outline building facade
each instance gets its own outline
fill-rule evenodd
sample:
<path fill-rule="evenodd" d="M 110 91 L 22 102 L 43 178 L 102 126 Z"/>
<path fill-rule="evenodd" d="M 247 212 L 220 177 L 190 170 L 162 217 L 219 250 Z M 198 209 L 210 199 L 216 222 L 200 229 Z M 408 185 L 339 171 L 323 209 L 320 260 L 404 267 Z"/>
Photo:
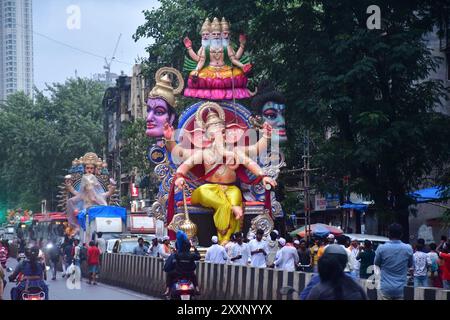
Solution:
<path fill-rule="evenodd" d="M 32 13 L 32 0 L 0 0 L 0 101 L 5 100 L 8 95 L 18 91 L 22 91 L 27 95 L 32 96 L 33 90 L 33 36 Z"/>
<path fill-rule="evenodd" d="M 104 128 L 106 139 L 106 145 L 104 157 L 111 169 L 111 175 L 117 181 L 120 186 L 120 190 L 121 198 L 130 200 L 127 206 L 133 211 L 139 211 L 148 204 L 145 200 L 147 196 L 134 187 L 138 184 L 132 185 L 136 182 L 137 172 L 127 172 L 123 169 L 121 151 L 123 147 L 127 142 L 121 139 L 121 132 L 125 124 L 136 120 L 145 118 L 147 110 L 145 98 L 149 91 L 149 87 L 146 83 L 142 71 L 141 65 L 134 65 L 132 76 L 122 75 L 117 78 L 116 85 L 107 89 L 103 98 L 103 108 L 105 117 Z"/>

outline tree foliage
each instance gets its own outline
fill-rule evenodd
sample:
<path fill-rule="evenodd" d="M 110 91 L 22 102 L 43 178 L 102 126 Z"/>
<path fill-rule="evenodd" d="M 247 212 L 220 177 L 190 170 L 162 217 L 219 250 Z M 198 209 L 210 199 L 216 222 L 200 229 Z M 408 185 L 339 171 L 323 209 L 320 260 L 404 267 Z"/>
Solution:
<path fill-rule="evenodd" d="M 57 185 L 61 183 L 63 177 L 71 165 L 71 161 L 87 152 L 95 152 L 101 155 L 104 144 L 102 98 L 105 89 L 103 85 L 90 79 L 68 79 L 64 84 L 47 85 L 46 91 L 36 91 L 34 101 L 22 93 L 17 93 L 8 97 L 4 104 L 0 106 L 0 143 L 2 147 L 0 151 L 0 202 L 9 208 L 23 207 L 35 211 L 40 209 L 40 201 L 46 198 L 54 211 L 56 205 Z"/>
<path fill-rule="evenodd" d="M 145 135 L 146 119 L 137 119 L 133 122 L 130 122 L 125 125 L 121 132 L 121 138 L 128 142 L 121 148 L 121 155 L 124 172 L 131 172 L 135 167 L 139 173 L 145 173 L 150 171 L 150 164 L 147 158 L 147 154 L 149 142 L 149 138 Z"/>

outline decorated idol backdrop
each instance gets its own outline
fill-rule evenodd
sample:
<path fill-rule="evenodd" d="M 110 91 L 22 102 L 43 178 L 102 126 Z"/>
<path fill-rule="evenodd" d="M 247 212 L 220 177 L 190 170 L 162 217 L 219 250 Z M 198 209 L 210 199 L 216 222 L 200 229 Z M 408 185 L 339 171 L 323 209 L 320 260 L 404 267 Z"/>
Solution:
<path fill-rule="evenodd" d="M 106 162 L 105 162 L 94 153 L 90 152 L 79 158 L 74 159 L 71 167 L 68 172 L 69 174 L 65 176 L 65 181 L 59 187 L 60 190 L 58 195 L 59 201 L 58 206 L 62 211 L 66 212 L 69 225 L 65 231 L 67 235 L 73 236 L 80 235 L 80 214 L 86 214 L 86 210 L 94 206 L 98 206 L 119 205 L 119 191 L 116 190 L 116 184 L 114 180 L 110 178 Z"/>
<path fill-rule="evenodd" d="M 174 127 L 170 107 L 176 105 L 175 97 L 180 91 L 180 85 L 174 90 L 168 78 L 164 85 L 165 98 L 158 92 L 150 97 L 164 101 L 149 101 L 149 114 L 160 107 L 163 125 L 157 134 L 162 136 L 162 142 L 150 146 L 148 159 L 155 164 L 154 172 L 161 182 L 156 201 L 152 204 L 151 214 L 165 223 L 172 239 L 176 231 L 182 230 L 201 245 L 209 245 L 211 235 L 217 235 L 221 244 L 227 243 L 234 232 L 255 233 L 257 229 L 263 229 L 267 236 L 273 228 L 273 219 L 283 215 L 280 203 L 276 200 L 274 190 L 280 169 L 285 165 L 283 153 L 279 150 L 280 142 L 286 140 L 284 117 L 284 97 L 268 82 L 262 82 L 254 93 L 247 88 L 247 74 L 252 67 L 249 57 L 244 56 L 245 36 L 240 36 L 240 46 L 237 50 L 230 45 L 230 26 L 227 20 L 215 18 L 211 21 L 206 19 L 201 28 L 202 46 L 195 51 L 189 38 L 183 39 L 188 55 L 184 67 L 187 78 L 184 96 L 200 99 L 190 106 L 177 106 L 179 113 L 178 124 Z M 178 74 L 176 70 L 163 68 L 156 73 L 156 85 L 152 92 L 157 92 L 166 73 Z M 235 101 L 246 98 L 253 98 L 252 111 L 244 105 Z M 148 121 L 147 131 L 155 129 Z"/>

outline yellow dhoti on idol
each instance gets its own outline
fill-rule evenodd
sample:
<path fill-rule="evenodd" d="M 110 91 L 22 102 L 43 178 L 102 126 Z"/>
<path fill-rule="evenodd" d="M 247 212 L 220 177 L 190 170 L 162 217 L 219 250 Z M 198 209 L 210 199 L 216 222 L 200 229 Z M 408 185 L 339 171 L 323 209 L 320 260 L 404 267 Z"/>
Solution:
<path fill-rule="evenodd" d="M 242 195 L 240 189 L 233 185 L 205 184 L 194 190 L 191 196 L 191 203 L 194 205 L 199 205 L 214 209 L 214 223 L 218 232 L 219 243 L 228 242 L 232 234 L 238 232 L 241 228 L 240 221 L 237 221 L 232 211 L 232 207 L 237 206 L 242 206 Z"/>

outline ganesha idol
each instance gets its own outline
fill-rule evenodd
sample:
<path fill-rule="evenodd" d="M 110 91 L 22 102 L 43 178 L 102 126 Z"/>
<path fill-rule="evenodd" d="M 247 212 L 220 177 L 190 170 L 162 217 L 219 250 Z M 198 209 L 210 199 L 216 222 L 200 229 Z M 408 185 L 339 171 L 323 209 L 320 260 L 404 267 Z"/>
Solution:
<path fill-rule="evenodd" d="M 146 134 L 148 137 L 161 138 L 163 135 L 164 126 L 166 123 L 173 125 L 176 119 L 176 102 L 175 95 L 180 94 L 182 91 L 184 84 L 183 76 L 175 68 L 165 67 L 160 69 L 156 72 L 155 79 L 156 83 L 149 95 L 147 103 Z M 174 74 L 178 81 L 178 87 L 174 89 L 172 86 L 172 81 L 168 74 Z"/>
<path fill-rule="evenodd" d="M 174 129 L 169 125 L 165 125 L 165 140 L 167 149 L 178 164 L 174 176 L 168 201 L 168 221 L 172 220 L 174 213 L 174 202 L 175 186 L 181 191 L 188 182 L 201 181 L 200 185 L 193 190 L 190 200 L 191 204 L 213 209 L 213 218 L 220 244 L 228 243 L 232 234 L 241 230 L 243 222 L 243 195 L 239 187 L 240 183 L 251 184 L 257 184 L 261 183 L 269 189 L 276 186 L 275 180 L 266 175 L 255 159 L 254 155 L 267 148 L 271 133 L 271 128 L 268 124 L 263 125 L 264 136 L 251 145 L 237 143 L 244 138 L 241 124 L 235 122 L 233 118 L 233 112 L 225 113 L 224 109 L 218 104 L 213 102 L 204 102 L 199 105 L 195 112 L 195 120 L 190 130 L 180 133 L 193 148 L 186 148 L 174 140 Z M 270 195 L 266 195 L 267 207 L 270 207 Z M 195 178 L 191 179 L 193 173 Z"/>
<path fill-rule="evenodd" d="M 252 66 L 249 62 L 248 57 L 242 57 L 245 43 L 245 36 L 240 36 L 240 47 L 236 53 L 230 43 L 230 25 L 224 18 L 219 22 L 218 18 L 214 18 L 211 24 L 207 18 L 201 28 L 202 46 L 196 54 L 192 48 L 192 42 L 187 38 L 184 39 L 184 43 L 191 58 L 186 57 L 184 67 L 184 71 L 190 71 L 187 87 L 184 91 L 184 96 L 209 100 L 229 100 L 250 98 L 253 94 L 247 88 L 247 84 L 248 80 L 246 74 L 251 70 Z"/>

